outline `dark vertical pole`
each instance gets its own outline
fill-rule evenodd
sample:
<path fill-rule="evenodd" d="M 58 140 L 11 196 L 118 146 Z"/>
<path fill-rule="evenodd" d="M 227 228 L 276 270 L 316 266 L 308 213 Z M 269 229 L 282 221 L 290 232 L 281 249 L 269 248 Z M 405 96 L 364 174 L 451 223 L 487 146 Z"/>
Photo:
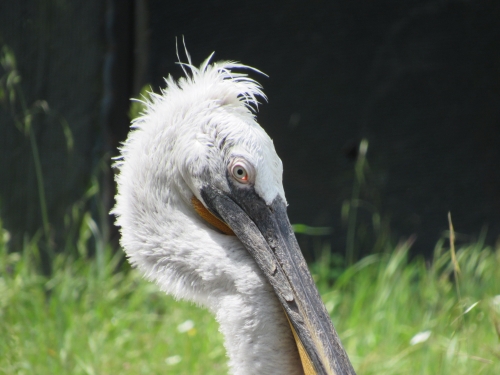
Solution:
<path fill-rule="evenodd" d="M 134 0 L 107 0 L 106 34 L 107 49 L 104 64 L 103 79 L 104 86 L 103 109 L 103 117 L 108 139 L 109 151 L 114 154 L 120 142 L 125 139 L 129 127 L 128 110 L 132 93 L 133 79 L 134 23 Z"/>
<path fill-rule="evenodd" d="M 149 41 L 150 37 L 149 16 L 149 0 L 134 0 L 135 7 L 134 8 L 134 22 L 135 26 L 134 35 L 134 48 L 133 52 L 134 58 L 134 72 L 133 87 L 132 87 L 134 96 L 139 94 L 144 85 L 147 84 L 146 77 L 148 75 L 149 53 L 150 44 Z"/>
<path fill-rule="evenodd" d="M 103 77 L 103 99 L 102 112 L 104 128 L 105 156 L 110 162 L 111 157 L 118 155 L 118 147 L 126 138 L 129 128 L 130 120 L 128 116 L 131 98 L 137 95 L 144 83 L 148 61 L 149 40 L 148 25 L 148 0 L 107 0 L 106 29 L 106 42 L 107 48 L 104 62 Z M 116 191 L 112 170 L 105 168 L 101 182 L 101 198 L 103 208 L 98 210 L 104 238 L 111 241 L 112 245 L 117 245 L 118 239 L 118 231 L 113 223 L 115 219 L 108 214 L 114 203 L 114 196 Z"/>

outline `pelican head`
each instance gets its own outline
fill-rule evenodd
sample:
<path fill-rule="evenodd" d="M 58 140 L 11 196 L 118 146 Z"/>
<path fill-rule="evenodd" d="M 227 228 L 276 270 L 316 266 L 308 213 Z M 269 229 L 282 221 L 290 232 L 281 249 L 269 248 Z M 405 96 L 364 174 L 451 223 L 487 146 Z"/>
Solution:
<path fill-rule="evenodd" d="M 354 372 L 312 279 L 298 245 L 286 213 L 287 205 L 282 183 L 283 168 L 272 141 L 256 121 L 255 116 L 259 97 L 266 99 L 259 84 L 240 71 L 256 70 L 234 62 L 210 63 L 210 57 L 198 68 L 193 66 L 188 56 L 189 64 L 182 64 L 186 76 L 177 82 L 169 76 L 166 81 L 167 87 L 159 94 L 150 94 L 144 113 L 135 121 L 116 163 L 118 192 L 114 210 L 121 233 L 121 242 L 130 262 L 168 294 L 205 306 L 215 315 L 225 339 L 231 373 L 239 375 L 260 374 L 331 374 L 342 375 Z"/>

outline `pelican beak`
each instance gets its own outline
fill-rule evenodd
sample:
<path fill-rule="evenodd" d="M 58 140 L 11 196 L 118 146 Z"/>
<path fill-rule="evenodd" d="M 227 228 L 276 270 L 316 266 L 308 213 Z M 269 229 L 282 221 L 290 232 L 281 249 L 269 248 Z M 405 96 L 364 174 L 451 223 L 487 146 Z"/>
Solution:
<path fill-rule="evenodd" d="M 206 186 L 201 190 L 201 195 L 210 212 L 227 225 L 241 241 L 252 256 L 267 278 L 282 305 L 291 326 L 306 375 L 356 375 L 347 355 L 333 326 L 329 315 L 321 299 L 296 240 L 286 212 L 286 204 L 279 196 L 269 205 L 257 194 L 253 188 L 243 189 L 234 188 L 230 193 L 223 192 L 210 186 Z"/>

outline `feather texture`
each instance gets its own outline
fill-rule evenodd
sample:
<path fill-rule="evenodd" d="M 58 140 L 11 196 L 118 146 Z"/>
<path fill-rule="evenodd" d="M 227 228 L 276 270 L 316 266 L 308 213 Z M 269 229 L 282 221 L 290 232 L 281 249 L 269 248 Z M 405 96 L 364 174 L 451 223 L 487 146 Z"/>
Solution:
<path fill-rule="evenodd" d="M 233 62 L 210 63 L 210 57 L 198 69 L 189 62 L 181 64 L 187 75 L 176 82 L 169 76 L 166 80 L 166 88 L 159 94 L 151 93 L 144 113 L 133 122 L 131 131 L 116 160 L 118 192 L 113 212 L 122 235 L 121 242 L 130 262 L 142 272 L 146 278 L 157 283 L 161 290 L 178 298 L 185 299 L 206 307 L 215 315 L 225 339 L 231 373 L 238 375 L 263 374 L 302 374 L 302 368 L 290 327 L 283 311 L 271 287 L 254 261 L 237 237 L 223 234 L 199 216 L 191 204 L 193 197 L 203 203 L 200 190 L 207 181 L 224 192 L 229 189 L 226 177 L 228 161 L 239 155 L 252 163 L 256 171 L 255 192 L 268 203 L 278 195 L 285 200 L 282 184 L 282 165 L 271 140 L 254 118 L 260 98 L 265 99 L 261 86 L 241 71 L 255 69 Z"/>

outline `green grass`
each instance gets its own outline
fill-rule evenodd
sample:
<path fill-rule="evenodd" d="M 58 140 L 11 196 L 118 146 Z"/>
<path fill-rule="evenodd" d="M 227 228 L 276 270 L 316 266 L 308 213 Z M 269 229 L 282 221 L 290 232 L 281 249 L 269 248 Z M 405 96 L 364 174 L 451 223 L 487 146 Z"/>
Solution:
<path fill-rule="evenodd" d="M 217 374 L 226 372 L 225 354 L 216 322 L 208 313 L 187 303 L 175 301 L 157 290 L 156 286 L 141 279 L 137 272 L 129 270 L 126 262 L 122 270 L 116 270 L 122 255 L 111 257 L 109 249 L 104 252 L 104 267 L 99 267 L 98 262 L 83 255 L 77 258 L 60 255 L 55 258 L 52 277 L 41 276 L 36 259 L 37 247 L 33 244 L 27 244 L 22 254 L 16 253 L 7 254 L 4 247 L 0 251 L 0 374 L 162 374 L 166 373 L 193 374 Z M 184 332 L 179 332 L 179 325 L 189 320 L 194 323 L 194 327 Z"/>
<path fill-rule="evenodd" d="M 216 322 L 207 312 L 184 302 L 175 301 L 157 290 L 156 286 L 145 281 L 123 261 L 121 253 L 113 256 L 110 248 L 104 248 L 100 257 L 88 258 L 84 244 L 80 244 L 78 256 L 59 255 L 54 258 L 51 277 L 43 276 L 39 270 L 37 241 L 26 242 L 22 253 L 8 253 L 0 235 L 0 374 L 227 374 L 225 353 Z M 406 243 L 385 254 L 365 258 L 341 273 L 331 287 L 327 254 L 312 269 L 327 307 L 358 374 L 500 374 L 500 251 L 477 244 L 458 248 L 457 256 L 461 271 L 457 286 L 449 253 L 442 243 L 437 245 L 435 259 L 428 263 L 418 259 L 408 262 Z M 411 345 L 411 339 L 421 332 L 427 340 Z"/>
<path fill-rule="evenodd" d="M 500 250 L 494 251 L 479 244 L 462 247 L 457 254 L 461 270 L 458 283 L 454 280 L 450 253 L 438 245 L 433 262 L 429 263 L 418 259 L 407 263 L 407 246 L 403 243 L 390 254 L 365 258 L 342 274 L 331 291 L 321 288 L 324 299 L 338 328 L 340 335 L 357 371 L 362 374 L 500 374 Z M 418 334 L 429 339 L 412 345 Z"/>

